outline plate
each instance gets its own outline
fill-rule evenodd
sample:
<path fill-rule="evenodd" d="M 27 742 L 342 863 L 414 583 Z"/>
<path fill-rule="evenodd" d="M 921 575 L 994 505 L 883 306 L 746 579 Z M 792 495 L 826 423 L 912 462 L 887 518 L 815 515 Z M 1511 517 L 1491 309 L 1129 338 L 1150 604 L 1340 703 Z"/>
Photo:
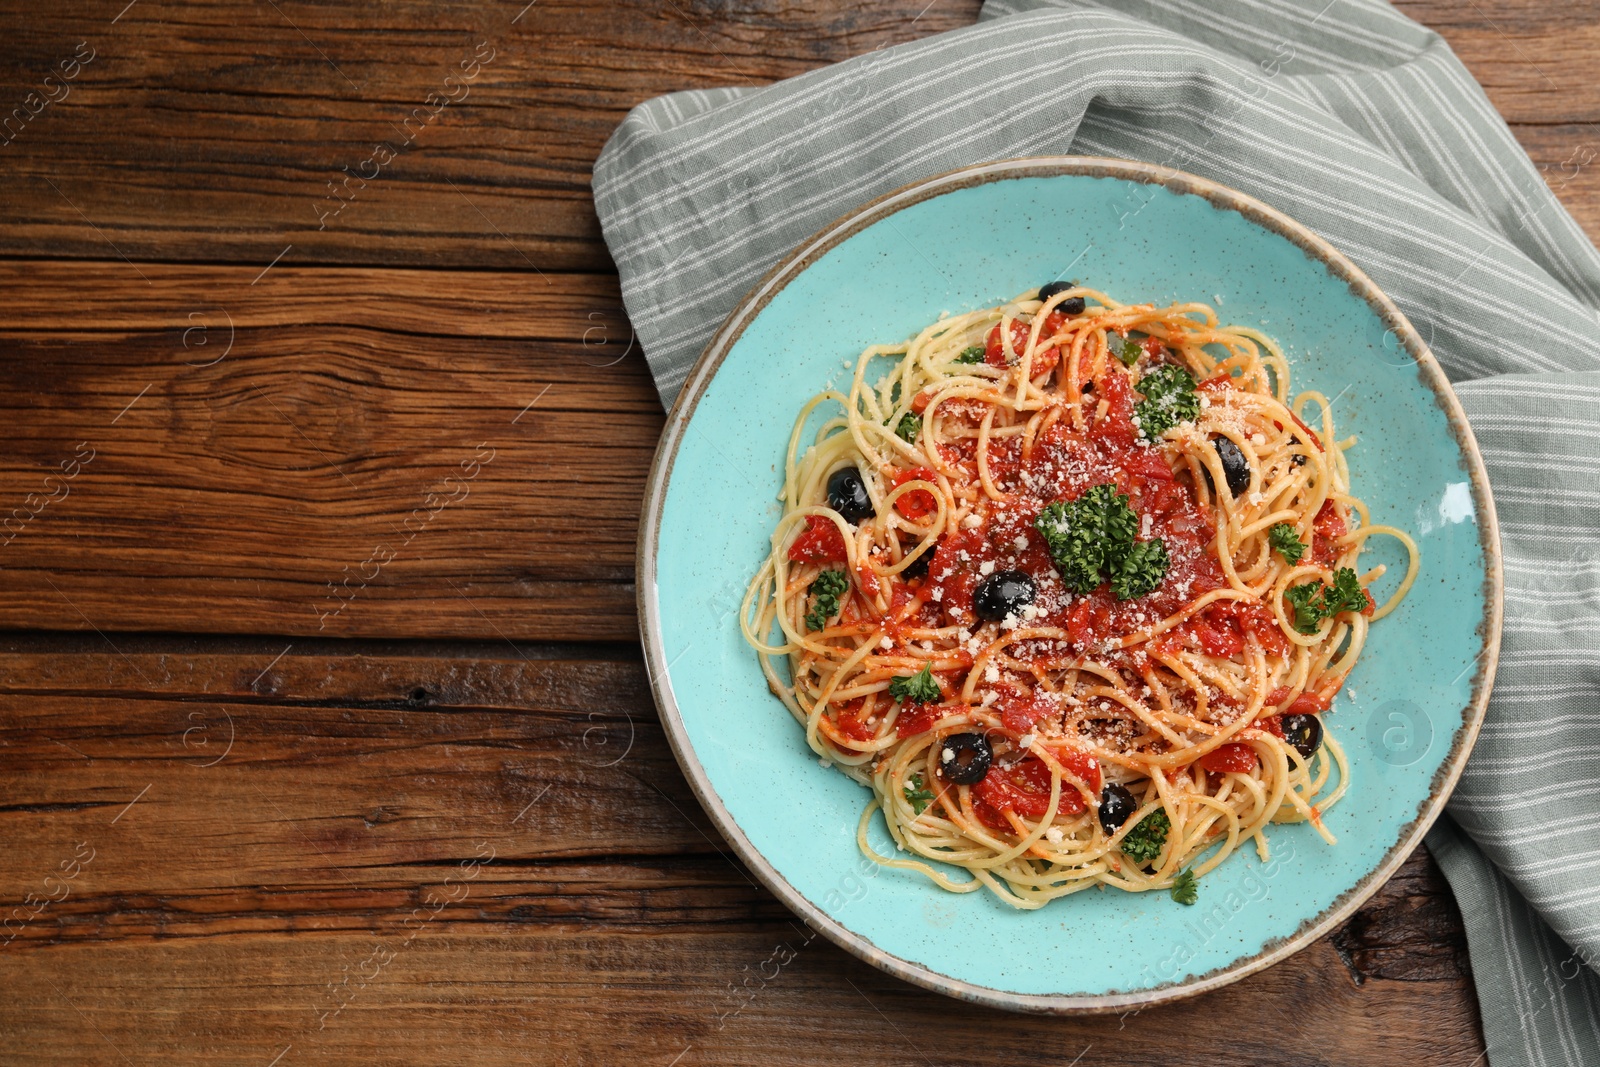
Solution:
<path fill-rule="evenodd" d="M 1308 230 L 1258 201 L 1198 177 L 1131 161 L 1053 156 L 986 164 L 931 178 L 886 195 L 837 221 L 778 264 L 740 303 L 693 368 L 668 420 L 648 486 L 639 545 L 639 609 L 648 669 L 667 737 L 702 805 L 750 870 L 812 928 L 873 965 L 923 987 L 1001 1008 L 1062 1013 L 1121 1011 L 1200 993 L 1271 965 L 1337 927 L 1397 869 L 1441 810 L 1475 739 L 1495 672 L 1501 610 L 1498 540 L 1487 480 L 1470 429 L 1440 368 L 1403 315 L 1352 263 Z M 1206 877 L 1198 906 L 1180 907 L 1166 894 L 1089 890 L 1024 913 L 983 892 L 949 895 L 916 873 L 879 868 L 859 855 L 854 832 L 871 792 L 818 762 L 789 713 L 769 691 L 736 622 L 747 582 L 767 554 L 787 435 L 803 399 L 841 382 L 865 345 L 907 338 L 940 315 L 987 307 L 1061 276 L 1073 278 L 1127 302 L 1203 300 L 1225 321 L 1261 326 L 1287 350 L 1297 391 L 1315 387 L 1334 399 L 1339 432 L 1360 438 L 1350 457 L 1352 483 L 1377 520 L 1408 528 L 1421 546 L 1421 575 L 1402 607 L 1378 624 L 1326 723 L 1351 757 L 1352 789 L 1326 819 L 1339 844 L 1328 847 L 1307 824 L 1273 827 L 1270 863 L 1244 848 Z M 880 850 L 894 850 L 878 817 L 873 839 Z"/>

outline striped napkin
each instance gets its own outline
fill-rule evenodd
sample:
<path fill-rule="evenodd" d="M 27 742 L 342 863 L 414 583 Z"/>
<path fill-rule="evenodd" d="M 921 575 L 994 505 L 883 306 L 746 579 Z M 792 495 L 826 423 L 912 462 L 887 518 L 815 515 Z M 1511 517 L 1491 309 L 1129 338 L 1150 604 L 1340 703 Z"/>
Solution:
<path fill-rule="evenodd" d="M 1250 193 L 1308 225 L 1345 253 L 1395 299 L 1436 353 L 1471 419 L 1491 475 L 1505 549 L 1506 621 L 1499 673 L 1485 728 L 1445 817 L 1426 840 L 1461 903 L 1492 1067 L 1600 1062 L 1600 580 L 1600 258 L 1444 41 L 1379 0 L 1224 0 L 1202 5 L 1189 0 L 989 0 L 975 26 L 869 54 L 765 88 L 680 92 L 646 102 L 628 115 L 597 161 L 592 185 L 606 240 L 620 271 L 624 299 L 665 403 L 671 404 L 693 361 L 745 290 L 790 249 L 844 212 L 907 182 L 976 162 L 1041 154 L 1119 155 L 1194 172 Z M 1592 150 L 1551 171 L 1567 177 L 1594 158 Z"/>

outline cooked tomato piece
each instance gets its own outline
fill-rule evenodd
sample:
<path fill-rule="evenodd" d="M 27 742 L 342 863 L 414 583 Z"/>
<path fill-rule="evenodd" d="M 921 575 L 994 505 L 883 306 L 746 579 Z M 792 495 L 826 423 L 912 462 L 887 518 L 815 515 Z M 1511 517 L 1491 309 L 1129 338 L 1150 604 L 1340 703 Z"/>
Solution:
<path fill-rule="evenodd" d="M 1175 479 L 1174 472 L 1160 451 L 1154 448 L 1132 450 L 1123 461 L 1123 470 L 1131 475 L 1136 475 L 1140 478 L 1170 483 Z"/>
<path fill-rule="evenodd" d="M 1244 648 L 1244 638 L 1229 617 L 1214 614 L 1209 608 L 1185 624 L 1198 641 L 1203 651 L 1212 656 L 1228 658 L 1238 655 Z"/>
<path fill-rule="evenodd" d="M 1242 651 L 1245 637 L 1254 636 L 1268 653 L 1280 656 L 1288 651 L 1288 642 L 1270 609 L 1259 603 L 1229 600 L 1215 602 L 1204 611 L 1202 625 L 1208 625 L 1214 630 L 1227 635 L 1223 638 L 1214 638 L 1214 642 L 1233 647 L 1235 637 L 1238 645 L 1237 651 Z M 1211 646 L 1206 645 L 1206 638 L 1201 636 L 1202 647 L 1211 653 Z M 1235 653 L 1222 652 L 1213 654 L 1230 655 Z"/>
<path fill-rule="evenodd" d="M 907 703 L 902 705 L 901 711 L 896 720 L 896 734 L 898 738 L 905 738 L 928 732 L 939 718 L 950 711 L 949 706 L 930 704 L 915 705 Z"/>
<path fill-rule="evenodd" d="M 984 778 L 973 787 L 975 797 L 998 811 L 1010 810 L 1025 818 L 1040 819 L 1048 812 L 1051 777 L 1050 767 L 1036 757 L 1027 757 L 1005 767 L 996 764 Z M 1083 797 L 1075 787 L 1063 780 L 1058 808 L 1061 813 L 1069 815 L 1081 814 L 1085 809 Z M 1097 764 L 1093 771 L 1098 775 Z"/>
<path fill-rule="evenodd" d="M 1324 501 L 1313 521 L 1313 528 L 1319 535 L 1331 539 L 1344 536 L 1348 531 L 1348 525 L 1342 512 L 1332 499 Z"/>
<path fill-rule="evenodd" d="M 1097 395 L 1107 406 L 1105 414 L 1094 419 L 1090 435 L 1099 441 L 1103 447 L 1125 449 L 1134 444 L 1138 434 L 1132 422 L 1134 407 L 1132 388 L 1120 368 L 1110 368 L 1097 382 Z"/>
<path fill-rule="evenodd" d="M 894 506 L 902 515 L 912 519 L 921 519 L 937 510 L 937 499 L 930 491 L 918 489 L 905 494 L 897 499 Z M 907 482 L 922 480 L 936 483 L 937 477 L 934 471 L 924 467 L 905 470 L 893 469 L 888 475 L 889 489 L 893 489 Z"/>
<path fill-rule="evenodd" d="M 1325 451 L 1318 435 L 1304 422 L 1294 413 L 1290 411 L 1291 417 L 1297 426 L 1304 432 L 1319 451 Z"/>
<path fill-rule="evenodd" d="M 1023 697 L 1008 693 L 1001 696 L 993 706 L 1000 712 L 1002 723 L 1006 729 L 1020 735 L 1029 733 L 1040 720 L 1056 716 L 1060 709 L 1049 701 L 1033 697 Z"/>
<path fill-rule="evenodd" d="M 1326 711 L 1332 703 L 1332 695 L 1324 697 L 1314 692 L 1307 691 L 1298 695 L 1282 710 L 1283 714 L 1295 714 L 1314 715 Z M 1264 704 L 1265 708 L 1276 708 L 1290 698 L 1293 691 L 1286 687 L 1278 687 L 1269 693 Z"/>
<path fill-rule="evenodd" d="M 1014 831 L 1010 823 L 1001 812 L 990 806 L 980 799 L 973 797 L 973 809 L 980 823 L 992 830 L 1010 833 Z"/>
<path fill-rule="evenodd" d="M 864 707 L 865 703 L 864 699 L 856 699 L 834 709 L 831 720 L 825 716 L 823 722 L 828 723 L 839 736 L 860 742 L 873 740 L 876 735 L 877 725 L 869 725 L 865 720 Z"/>
<path fill-rule="evenodd" d="M 990 439 L 985 452 L 985 464 L 990 477 L 1004 490 L 1008 490 L 1015 486 L 1017 476 L 1021 468 L 1021 454 L 1022 448 L 1020 438 L 1012 438 Z"/>
<path fill-rule="evenodd" d="M 829 518 L 813 515 L 807 517 L 805 529 L 790 546 L 788 557 L 790 561 L 819 563 L 847 559 L 847 553 L 844 540 L 837 527 Z"/>
<path fill-rule="evenodd" d="M 1000 326 L 998 324 L 991 329 L 986 339 L 985 364 L 994 367 L 1006 367 L 1008 363 L 1004 347 L 1001 342 Z M 1035 353 L 1030 368 L 1030 375 L 1036 377 L 1053 369 L 1060 360 L 1060 349 L 1052 345 Z M 1026 347 L 1031 330 L 1031 324 L 1013 319 L 1010 332 L 1010 341 L 1013 354 L 1019 359 Z M 1065 321 L 1064 317 L 1052 313 L 1046 319 L 1040 339 L 1051 337 L 1060 330 Z"/>
<path fill-rule="evenodd" d="M 1207 771 L 1217 773 L 1233 772 L 1238 773 L 1246 773 L 1256 766 L 1257 759 L 1253 748 L 1249 744 L 1235 742 L 1222 745 L 1208 753 L 1199 760 L 1199 764 Z"/>
<path fill-rule="evenodd" d="M 1069 612 L 1066 625 L 1069 639 L 1073 644 L 1082 647 L 1097 643 L 1106 636 L 1106 629 L 1110 611 L 1098 594 L 1092 594 L 1079 600 Z"/>
<path fill-rule="evenodd" d="M 1085 781 L 1092 791 L 1098 793 L 1102 790 L 1103 779 L 1099 763 L 1096 757 L 1086 752 L 1072 751 L 1059 758 L 1064 767 Z"/>
<path fill-rule="evenodd" d="M 941 540 L 929 568 L 928 583 L 923 590 L 927 601 L 939 605 L 949 621 L 961 625 L 967 625 L 977 620 L 973 608 L 973 592 L 979 579 L 978 570 L 982 562 L 990 557 L 986 549 L 987 543 L 983 528 L 963 529 Z"/>
<path fill-rule="evenodd" d="M 863 593 L 869 598 L 876 598 L 881 590 L 881 580 L 867 559 L 861 559 L 856 570 L 857 582 Z"/>

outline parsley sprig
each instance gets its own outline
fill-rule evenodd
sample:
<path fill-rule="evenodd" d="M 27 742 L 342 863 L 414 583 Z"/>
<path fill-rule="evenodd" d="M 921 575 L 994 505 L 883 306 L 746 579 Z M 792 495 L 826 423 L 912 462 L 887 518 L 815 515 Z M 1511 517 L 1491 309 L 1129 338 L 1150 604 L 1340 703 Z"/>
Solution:
<path fill-rule="evenodd" d="M 1191 868 L 1182 871 L 1176 876 L 1170 889 L 1171 897 L 1177 903 L 1192 906 L 1197 902 L 1198 891 L 1197 880 Z"/>
<path fill-rule="evenodd" d="M 934 794 L 926 788 L 922 775 L 918 773 L 912 776 L 908 784 L 903 789 L 903 794 L 916 815 L 920 816 L 927 808 L 934 798 Z"/>
<path fill-rule="evenodd" d="M 1366 592 L 1361 588 L 1357 575 L 1351 568 L 1339 568 L 1334 573 L 1334 582 L 1330 587 L 1316 581 L 1289 588 L 1284 595 L 1293 613 L 1293 625 L 1301 634 L 1315 635 L 1324 621 L 1346 611 L 1359 611 L 1366 607 L 1368 601 Z"/>
<path fill-rule="evenodd" d="M 809 630 L 816 631 L 824 629 L 829 619 L 839 612 L 839 599 L 849 587 L 849 581 L 844 571 L 831 570 L 820 573 L 810 584 L 807 592 L 816 599 L 804 618 Z"/>
<path fill-rule="evenodd" d="M 921 432 L 923 421 L 922 417 L 912 412 L 906 412 L 901 417 L 896 426 L 895 432 L 897 436 L 908 443 L 914 443 Z"/>
<path fill-rule="evenodd" d="M 1299 540 L 1296 528 L 1289 523 L 1278 523 L 1271 527 L 1268 535 L 1271 548 L 1279 553 L 1287 563 L 1293 566 L 1301 559 L 1307 546 Z"/>
<path fill-rule="evenodd" d="M 1165 844 L 1171 825 L 1169 817 L 1164 810 L 1157 810 L 1149 814 L 1124 837 L 1120 846 L 1122 853 L 1139 864 L 1151 863 L 1159 856 Z"/>
<path fill-rule="evenodd" d="M 1150 440 L 1155 440 L 1173 426 L 1181 422 L 1192 421 L 1198 416 L 1200 408 L 1195 379 L 1187 369 L 1170 363 L 1157 368 L 1141 378 L 1135 388 L 1146 397 L 1134 406 L 1143 435 Z"/>
<path fill-rule="evenodd" d="M 959 364 L 978 364 L 984 362 L 986 351 L 985 345 L 974 345 L 966 348 L 959 353 L 952 362 Z"/>
<path fill-rule="evenodd" d="M 1166 546 L 1160 538 L 1136 542 L 1139 520 L 1128 504 L 1128 495 L 1118 493 L 1114 483 L 1099 484 L 1072 501 L 1056 501 L 1041 511 L 1034 525 L 1045 539 L 1053 562 L 1069 590 L 1082 594 L 1092 592 L 1108 579 L 1118 600 L 1131 600 L 1155 590 L 1165 576 L 1169 563 Z"/>
<path fill-rule="evenodd" d="M 940 698 L 940 689 L 931 672 L 931 664 L 925 664 L 920 672 L 914 675 L 897 677 L 890 681 L 888 692 L 892 698 L 918 704 L 934 702 Z"/>
<path fill-rule="evenodd" d="M 1118 600 L 1131 600 L 1148 594 L 1159 586 L 1169 567 L 1169 558 L 1164 541 L 1158 537 L 1150 540 L 1132 544 L 1113 566 L 1111 572 L 1111 587 Z"/>

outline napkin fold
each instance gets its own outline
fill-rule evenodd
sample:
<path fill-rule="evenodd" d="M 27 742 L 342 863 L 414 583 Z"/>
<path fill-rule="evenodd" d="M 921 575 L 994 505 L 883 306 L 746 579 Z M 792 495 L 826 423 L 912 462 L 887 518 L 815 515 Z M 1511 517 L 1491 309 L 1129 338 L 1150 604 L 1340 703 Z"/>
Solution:
<path fill-rule="evenodd" d="M 1600 715 L 1600 258 L 1445 41 L 1378 0 L 1224 0 L 1204 6 L 1189 0 L 988 0 L 977 25 L 875 52 L 763 88 L 679 92 L 649 101 L 630 112 L 597 160 L 592 187 L 605 238 L 620 272 L 623 298 L 664 401 L 670 405 L 694 360 L 743 293 L 794 246 L 849 210 L 903 184 L 969 164 L 1035 154 L 1125 156 L 1198 174 L 1249 193 L 1309 226 L 1350 257 L 1397 302 L 1435 352 L 1469 416 L 1489 469 L 1505 553 L 1506 617 L 1498 676 L 1486 723 L 1451 804 L 1427 842 L 1461 904 L 1492 1067 L 1600 1062 Z M 1592 149 L 1549 169 L 1562 184 L 1596 158 Z"/>

